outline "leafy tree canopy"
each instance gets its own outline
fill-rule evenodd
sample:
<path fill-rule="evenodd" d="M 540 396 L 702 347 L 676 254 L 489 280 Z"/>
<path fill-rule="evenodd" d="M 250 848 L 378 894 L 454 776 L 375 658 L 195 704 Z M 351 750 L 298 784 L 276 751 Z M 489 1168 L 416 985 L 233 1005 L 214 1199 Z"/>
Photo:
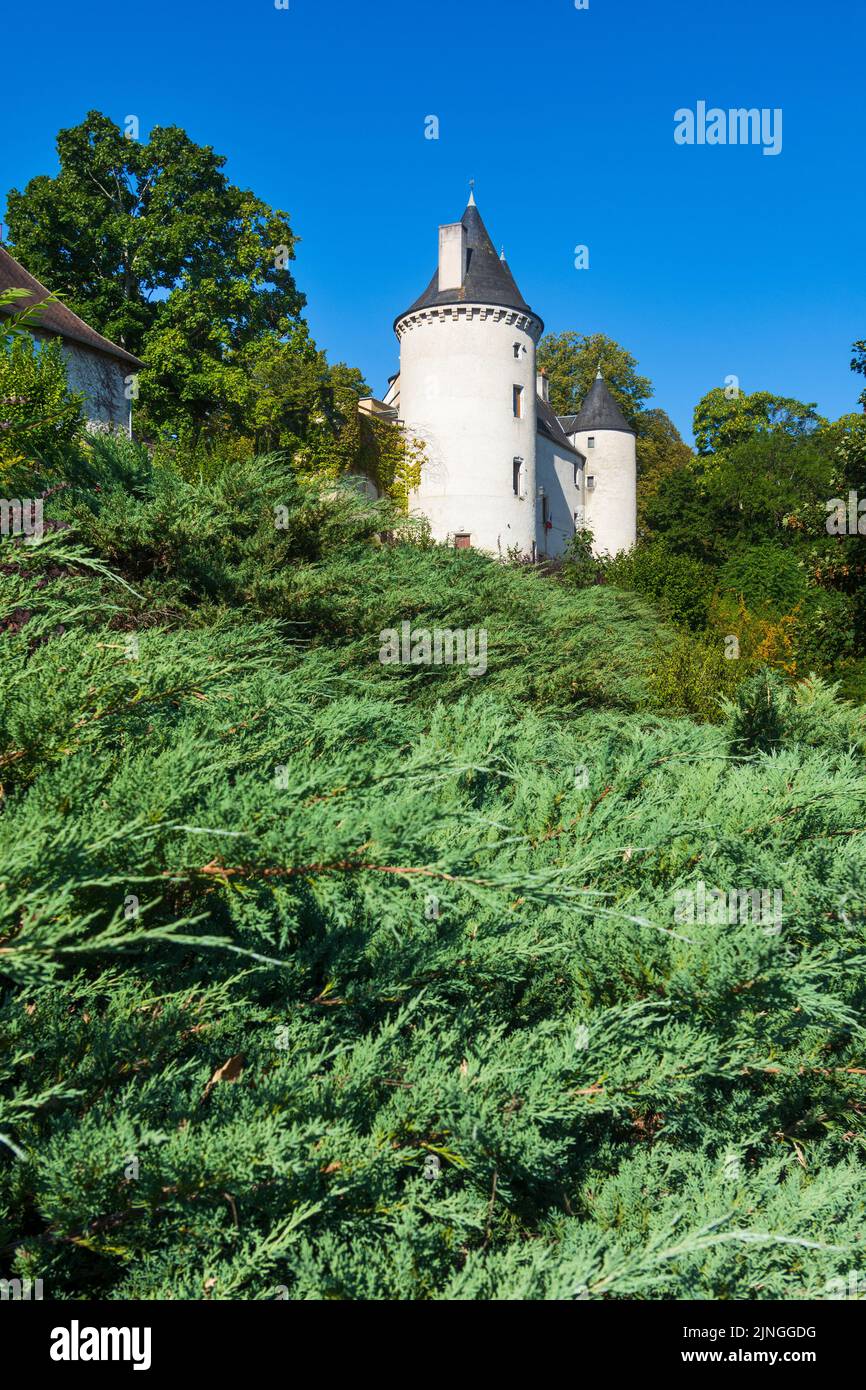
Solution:
<path fill-rule="evenodd" d="M 853 371 L 866 375 L 866 340 L 859 340 L 852 345 L 852 350 L 854 354 L 851 363 L 851 367 Z M 858 400 L 866 411 L 866 389 L 865 387 Z"/>
<path fill-rule="evenodd" d="M 550 381 L 550 397 L 553 408 L 560 415 L 578 412 L 600 366 L 610 390 L 629 421 L 635 423 L 644 401 L 652 395 L 652 384 L 648 378 L 637 373 L 637 360 L 626 349 L 602 333 L 580 334 L 571 330 L 558 334 L 546 334 L 538 344 L 537 358 L 538 366 L 546 371 Z"/>
<path fill-rule="evenodd" d="M 289 269 L 296 240 L 286 215 L 225 178 L 224 157 L 192 141 L 180 127 L 155 127 L 147 140 L 129 139 L 109 117 L 92 110 L 82 123 L 58 134 L 59 174 L 33 177 L 23 191 L 11 190 L 6 204 L 14 254 L 93 326 L 145 360 L 152 369 L 142 380 L 142 399 L 155 422 L 177 429 L 184 420 L 196 431 L 205 423 L 209 402 L 231 404 L 237 391 L 221 372 L 254 344 L 281 338 L 294 327 L 305 302 Z"/>
<path fill-rule="evenodd" d="M 638 527 L 639 535 L 646 532 L 646 510 L 650 500 L 675 472 L 690 465 L 694 457 L 691 448 L 683 441 L 671 418 L 660 407 L 641 411 L 637 418 L 636 456 L 638 488 L 637 493 Z"/>
<path fill-rule="evenodd" d="M 814 403 L 806 404 L 796 399 L 779 396 L 767 391 L 731 394 L 725 388 L 717 387 L 706 394 L 697 404 L 694 414 L 694 432 L 697 450 L 701 454 L 719 454 L 751 439 L 758 433 L 784 434 L 797 438 L 809 435 L 826 422 L 817 414 Z"/>

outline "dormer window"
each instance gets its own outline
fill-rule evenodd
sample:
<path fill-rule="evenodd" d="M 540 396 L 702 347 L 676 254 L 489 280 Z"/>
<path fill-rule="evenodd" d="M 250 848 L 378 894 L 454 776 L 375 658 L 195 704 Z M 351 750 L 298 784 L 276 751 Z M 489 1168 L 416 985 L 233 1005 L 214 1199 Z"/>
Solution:
<path fill-rule="evenodd" d="M 513 387 L 513 411 L 514 417 L 518 419 L 523 418 L 524 412 L 524 404 L 523 400 L 524 392 L 524 388 L 520 385 L 515 384 Z"/>

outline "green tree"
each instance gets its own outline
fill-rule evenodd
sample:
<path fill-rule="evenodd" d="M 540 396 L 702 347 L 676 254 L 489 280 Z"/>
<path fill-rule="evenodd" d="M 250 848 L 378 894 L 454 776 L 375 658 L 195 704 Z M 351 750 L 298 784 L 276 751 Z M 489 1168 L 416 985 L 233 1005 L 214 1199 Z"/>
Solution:
<path fill-rule="evenodd" d="M 185 423 L 194 433 L 204 425 L 210 403 L 233 399 L 232 382 L 222 374 L 251 343 L 290 331 L 305 302 L 288 267 L 296 241 L 287 218 L 250 192 L 230 183 L 223 172 L 226 157 L 195 143 L 178 127 L 155 128 L 147 140 L 129 139 L 109 117 L 92 110 L 81 124 L 61 131 L 56 142 L 61 169 L 56 176 L 41 175 L 7 196 L 7 216 L 14 253 L 94 327 L 144 359 L 151 369 L 141 380 L 142 404 L 152 421 L 175 429 Z"/>
<path fill-rule="evenodd" d="M 558 415 L 576 413 L 589 390 L 600 366 L 609 389 L 629 421 L 635 423 L 644 402 L 653 394 L 650 379 L 637 373 L 637 361 L 627 350 L 604 334 L 579 334 L 573 330 L 558 334 L 546 334 L 538 344 L 537 358 L 538 366 L 545 370 L 550 380 L 550 397 L 552 406 Z"/>
<path fill-rule="evenodd" d="M 852 350 L 854 354 L 851 363 L 851 369 L 856 372 L 866 375 L 866 340 L 858 340 L 852 346 Z M 866 387 L 863 391 L 858 399 L 864 410 L 866 410 Z"/>
<path fill-rule="evenodd" d="M 783 434 L 796 438 L 807 436 L 826 423 L 817 413 L 814 404 L 806 404 L 793 398 L 787 398 L 765 391 L 729 394 L 726 388 L 716 387 L 704 395 L 694 410 L 694 433 L 698 454 L 720 454 L 750 440 L 758 433 Z"/>
<path fill-rule="evenodd" d="M 637 438 L 636 442 L 638 527 L 639 535 L 646 531 L 646 507 L 672 473 L 690 465 L 694 457 L 692 451 L 682 439 L 676 427 L 665 411 L 658 407 L 639 412 L 637 419 Z"/>

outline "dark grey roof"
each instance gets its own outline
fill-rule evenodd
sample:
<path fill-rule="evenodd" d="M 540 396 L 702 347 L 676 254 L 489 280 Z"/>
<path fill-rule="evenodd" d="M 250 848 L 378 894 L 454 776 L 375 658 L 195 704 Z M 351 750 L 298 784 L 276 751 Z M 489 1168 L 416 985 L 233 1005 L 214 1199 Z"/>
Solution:
<path fill-rule="evenodd" d="M 560 448 L 574 454 L 579 458 L 583 457 L 579 452 L 569 441 L 558 419 L 549 404 L 539 395 L 537 401 L 537 431 L 550 439 Z"/>
<path fill-rule="evenodd" d="M 628 423 L 615 399 L 599 373 L 592 385 L 577 415 L 573 417 L 563 417 L 573 421 L 569 434 L 592 429 L 636 433 Z"/>
<path fill-rule="evenodd" d="M 505 260 L 498 255 L 473 200 L 467 207 L 461 219 L 467 234 L 467 268 L 464 286 L 458 289 L 438 290 L 438 265 L 426 290 L 403 314 L 398 315 L 395 324 L 406 314 L 426 308 L 459 303 L 480 303 L 533 312 L 522 296 Z"/>
<path fill-rule="evenodd" d="M 578 416 L 576 414 L 564 415 L 566 416 L 557 417 L 558 421 L 564 432 L 568 436 L 575 433 Z"/>

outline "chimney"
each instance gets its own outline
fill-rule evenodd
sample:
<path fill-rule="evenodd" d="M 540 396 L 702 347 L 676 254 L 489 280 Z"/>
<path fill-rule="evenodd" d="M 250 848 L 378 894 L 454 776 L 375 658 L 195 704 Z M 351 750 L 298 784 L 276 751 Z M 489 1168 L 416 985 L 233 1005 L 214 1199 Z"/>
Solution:
<path fill-rule="evenodd" d="M 537 395 L 544 401 L 549 403 L 549 380 L 547 374 L 542 370 L 537 371 Z"/>
<path fill-rule="evenodd" d="M 466 264 L 466 230 L 461 221 L 457 223 L 439 226 L 439 247 L 438 288 L 439 292 L 462 288 L 464 283 Z"/>

